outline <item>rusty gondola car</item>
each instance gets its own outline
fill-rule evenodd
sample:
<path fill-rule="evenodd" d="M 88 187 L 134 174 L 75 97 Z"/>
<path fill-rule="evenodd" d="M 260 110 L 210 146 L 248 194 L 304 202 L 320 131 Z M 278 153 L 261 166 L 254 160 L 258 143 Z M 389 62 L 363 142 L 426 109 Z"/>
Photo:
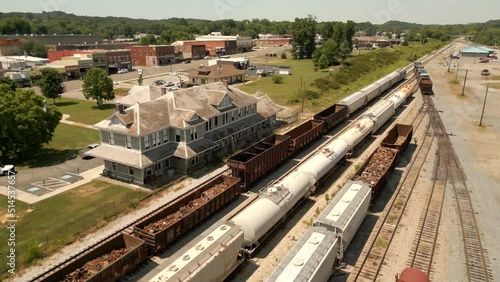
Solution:
<path fill-rule="evenodd" d="M 59 281 L 84 281 L 88 282 L 117 281 L 122 277 L 136 269 L 137 266 L 147 259 L 147 254 L 144 240 L 125 234 L 120 234 L 103 242 L 72 259 L 63 266 L 34 281 L 46 282 Z"/>
<path fill-rule="evenodd" d="M 411 125 L 400 124 L 396 124 L 389 132 L 386 137 L 382 140 L 381 145 L 385 147 L 397 149 L 399 155 L 405 150 L 412 138 L 413 134 L 413 126 Z"/>
<path fill-rule="evenodd" d="M 314 116 L 314 120 L 321 120 L 325 122 L 324 129 L 323 127 L 324 133 L 326 133 L 335 127 L 336 125 L 345 120 L 348 114 L 348 107 L 345 105 L 335 104 L 318 113 Z"/>
<path fill-rule="evenodd" d="M 231 171 L 233 177 L 240 178 L 244 187 L 247 187 L 269 172 L 276 168 L 281 163 L 288 158 L 288 148 L 290 136 L 276 134 L 258 143 L 251 146 L 239 153 L 227 159 L 227 164 Z"/>
<path fill-rule="evenodd" d="M 290 157 L 302 149 L 308 146 L 309 144 L 323 135 L 323 133 L 325 122 L 316 120 L 309 120 L 305 122 L 283 134 L 286 136 L 290 136 L 288 143 L 288 153 Z"/>
<path fill-rule="evenodd" d="M 196 189 L 147 217 L 134 226 L 134 235 L 142 239 L 156 252 L 164 249 L 171 243 L 183 235 L 226 204 L 241 194 L 241 190 L 240 179 L 225 175 L 221 175 Z"/>
<path fill-rule="evenodd" d="M 356 174 L 353 178 L 354 181 L 361 181 L 371 186 L 372 188 L 372 194 L 371 205 L 374 201 L 378 196 L 385 185 L 387 179 L 395 168 L 396 160 L 398 154 L 398 150 L 381 146 L 379 146 L 359 169 Z"/>

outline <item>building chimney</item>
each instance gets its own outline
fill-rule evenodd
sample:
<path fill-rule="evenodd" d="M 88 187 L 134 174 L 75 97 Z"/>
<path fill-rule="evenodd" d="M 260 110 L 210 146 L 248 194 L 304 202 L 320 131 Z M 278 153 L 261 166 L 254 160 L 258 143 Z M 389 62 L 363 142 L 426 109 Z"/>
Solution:
<path fill-rule="evenodd" d="M 164 95 L 168 92 L 167 91 L 166 87 L 162 86 L 161 88 L 160 86 L 161 91 L 161 95 Z"/>
<path fill-rule="evenodd" d="M 223 84 L 227 89 L 228 87 L 228 80 L 224 79 L 223 81 L 222 79 Z"/>
<path fill-rule="evenodd" d="M 124 113 L 124 106 L 121 104 L 117 104 L 115 105 L 116 107 L 116 112 L 120 112 L 118 113 L 122 114 Z"/>

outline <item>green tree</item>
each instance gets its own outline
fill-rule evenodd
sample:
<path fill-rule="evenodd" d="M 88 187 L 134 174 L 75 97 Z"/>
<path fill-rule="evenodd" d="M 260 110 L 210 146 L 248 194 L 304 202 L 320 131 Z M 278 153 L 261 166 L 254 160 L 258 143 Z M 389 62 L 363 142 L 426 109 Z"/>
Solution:
<path fill-rule="evenodd" d="M 292 26 L 293 28 L 294 40 L 293 49 L 292 47 L 294 58 L 311 58 L 312 55 L 316 48 L 315 46 L 316 26 L 316 17 L 310 15 L 306 18 L 296 18 Z"/>
<path fill-rule="evenodd" d="M 281 54 L 281 59 L 287 59 L 287 56 L 286 51 L 283 51 Z"/>
<path fill-rule="evenodd" d="M 34 155 L 41 149 L 43 144 L 49 143 L 52 139 L 54 131 L 63 115 L 54 107 L 44 103 L 44 99 L 32 90 L 19 90 L 15 93 L 8 85 L 0 84 L 0 120 L 7 121 L 0 125 L 0 161 L 21 161 L 30 158 Z"/>
<path fill-rule="evenodd" d="M 21 53 L 23 54 L 44 58 L 48 58 L 48 48 L 43 44 L 35 42 L 29 41 L 25 41 L 20 48 Z"/>
<path fill-rule="evenodd" d="M 354 37 L 356 30 L 355 31 L 356 24 L 352 21 L 350 20 L 346 22 L 345 29 L 345 38 L 348 44 L 351 53 L 353 50 L 353 35 Z"/>
<path fill-rule="evenodd" d="M 348 42 L 346 40 L 342 42 L 339 47 L 339 51 L 338 54 L 342 62 L 343 62 L 350 56 L 351 52 L 352 52 Z"/>
<path fill-rule="evenodd" d="M 327 66 L 331 65 L 336 61 L 339 56 L 339 50 L 338 43 L 336 42 L 332 39 L 328 39 L 323 45 L 321 49 L 322 54 L 324 54 L 327 60 Z"/>
<path fill-rule="evenodd" d="M 323 69 L 329 66 L 329 60 L 325 54 L 322 54 L 319 59 L 318 62 L 318 67 L 321 69 Z"/>
<path fill-rule="evenodd" d="M 1 77 L 0 75 L 0 86 L 1 84 L 5 84 L 7 85 L 14 91 L 16 90 L 17 86 L 15 82 L 11 79 L 8 77 Z"/>
<path fill-rule="evenodd" d="M 148 35 L 144 37 L 140 38 L 138 44 L 143 46 L 150 45 L 155 45 L 157 43 L 154 35 L 148 34 L 150 35 Z"/>
<path fill-rule="evenodd" d="M 92 99 L 96 100 L 98 107 L 101 108 L 104 100 L 111 100 L 115 98 L 114 93 L 113 87 L 113 83 L 112 79 L 108 77 L 106 71 L 99 68 L 93 68 L 88 71 L 83 80 L 83 94 L 87 100 Z"/>
<path fill-rule="evenodd" d="M 40 82 L 40 86 L 42 93 L 46 98 L 53 99 L 53 103 L 55 104 L 55 99 L 59 97 L 64 91 L 62 75 L 56 70 L 52 68 L 45 68 L 41 70 L 42 76 Z"/>

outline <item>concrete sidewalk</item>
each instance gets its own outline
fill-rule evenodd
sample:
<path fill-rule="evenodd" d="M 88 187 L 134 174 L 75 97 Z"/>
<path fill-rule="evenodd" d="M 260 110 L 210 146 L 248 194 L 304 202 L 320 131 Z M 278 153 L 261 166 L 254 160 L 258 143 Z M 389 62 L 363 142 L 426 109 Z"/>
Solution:
<path fill-rule="evenodd" d="M 63 123 L 76 126 L 87 128 L 95 130 L 100 130 L 98 129 L 92 125 L 85 124 L 77 122 L 70 121 L 66 120 L 70 118 L 70 115 L 64 114 L 63 115 L 60 121 L 62 123 Z"/>
<path fill-rule="evenodd" d="M 95 179 L 101 176 L 101 174 L 105 166 L 103 165 L 97 167 L 83 172 L 79 174 L 82 178 L 82 179 L 74 183 L 68 185 L 64 187 L 53 191 L 43 195 L 39 197 L 23 191 L 16 189 L 16 200 L 18 200 L 29 204 L 33 204 L 61 193 L 90 182 Z M 8 187 L 4 186 L 0 186 L 0 194 L 7 195 Z"/>

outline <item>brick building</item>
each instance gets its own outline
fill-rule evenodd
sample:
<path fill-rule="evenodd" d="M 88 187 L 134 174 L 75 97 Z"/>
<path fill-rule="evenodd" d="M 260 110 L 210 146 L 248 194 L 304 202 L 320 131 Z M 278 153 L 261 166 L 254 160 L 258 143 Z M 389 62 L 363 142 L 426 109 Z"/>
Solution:
<path fill-rule="evenodd" d="M 237 53 L 237 49 L 236 40 L 222 40 L 218 41 L 212 40 L 206 41 L 184 41 L 184 50 L 192 49 L 192 46 L 196 46 L 205 45 L 205 53 L 211 56 L 228 55 Z"/>
<path fill-rule="evenodd" d="M 126 47 L 131 51 L 132 64 L 135 66 L 162 66 L 170 64 L 175 62 L 175 53 L 174 46 L 168 45 L 155 45 L 143 46 L 136 45 Z"/>
<path fill-rule="evenodd" d="M 87 56 L 93 59 L 93 67 L 98 67 L 103 69 L 111 73 L 116 73 L 120 69 L 132 69 L 131 55 L 131 51 L 128 49 L 106 50 L 100 49 L 94 49 L 92 50 L 74 50 L 52 51 L 48 52 L 49 61 L 50 63 L 61 60 L 66 57 L 78 57 Z"/>

